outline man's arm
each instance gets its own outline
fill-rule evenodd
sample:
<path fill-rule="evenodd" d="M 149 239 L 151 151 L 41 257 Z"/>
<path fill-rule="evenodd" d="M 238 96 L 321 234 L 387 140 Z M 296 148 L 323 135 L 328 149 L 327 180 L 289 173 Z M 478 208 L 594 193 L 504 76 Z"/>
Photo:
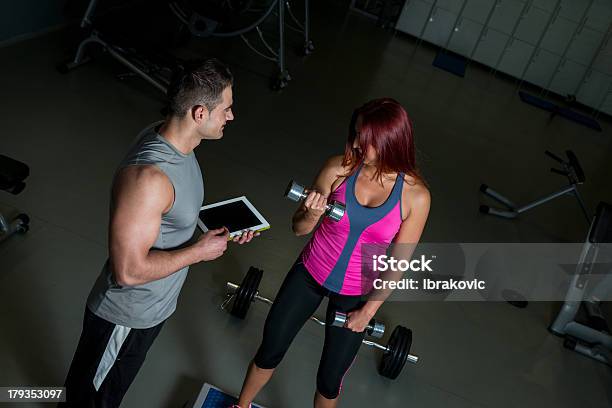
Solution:
<path fill-rule="evenodd" d="M 333 184 L 337 179 L 342 171 L 342 156 L 334 156 L 327 160 L 314 181 L 313 186 L 307 197 L 295 213 L 292 220 L 292 229 L 297 236 L 305 235 L 311 232 L 317 224 L 322 214 L 324 213 L 327 202 L 327 198 L 331 193 Z"/>
<path fill-rule="evenodd" d="M 166 277 L 189 265 L 206 260 L 212 260 L 222 255 L 227 246 L 227 233 L 219 235 L 223 230 L 210 231 L 202 236 L 195 244 L 185 248 L 169 251 L 152 250 L 160 231 L 162 214 L 170 209 L 174 200 L 174 191 L 171 182 L 163 172 L 154 166 L 130 166 L 119 173 L 114 184 L 109 236 L 110 268 L 118 285 L 129 286 L 142 284 Z"/>

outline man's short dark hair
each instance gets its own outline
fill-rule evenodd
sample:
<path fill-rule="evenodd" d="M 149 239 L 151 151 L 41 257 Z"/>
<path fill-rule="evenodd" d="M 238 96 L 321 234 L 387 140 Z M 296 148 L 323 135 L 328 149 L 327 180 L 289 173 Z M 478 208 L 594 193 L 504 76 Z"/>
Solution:
<path fill-rule="evenodd" d="M 222 93 L 224 89 L 233 84 L 233 76 L 229 68 L 218 59 L 212 58 L 202 61 L 195 61 L 184 64 L 183 68 L 176 73 L 173 80 L 168 89 L 168 94 L 169 102 L 168 109 L 170 114 L 174 116 L 183 116 L 196 105 L 204 106 L 211 112 L 222 100 Z"/>

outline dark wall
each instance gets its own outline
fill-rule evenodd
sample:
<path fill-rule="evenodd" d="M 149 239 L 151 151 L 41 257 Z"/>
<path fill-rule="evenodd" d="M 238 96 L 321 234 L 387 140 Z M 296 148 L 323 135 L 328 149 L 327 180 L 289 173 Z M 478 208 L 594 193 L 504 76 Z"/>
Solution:
<path fill-rule="evenodd" d="M 82 17 L 88 5 L 91 0 L 0 0 L 0 44 L 9 40 L 45 32 L 53 28 L 71 23 L 78 23 Z M 128 0 L 98 0 L 97 13 L 103 12 L 113 6 L 120 4 L 128 3 Z"/>
<path fill-rule="evenodd" d="M 0 43 L 13 38 L 28 34 L 40 32 L 50 28 L 68 22 L 64 13 L 64 8 L 67 0 L 3 0 L 0 3 Z"/>

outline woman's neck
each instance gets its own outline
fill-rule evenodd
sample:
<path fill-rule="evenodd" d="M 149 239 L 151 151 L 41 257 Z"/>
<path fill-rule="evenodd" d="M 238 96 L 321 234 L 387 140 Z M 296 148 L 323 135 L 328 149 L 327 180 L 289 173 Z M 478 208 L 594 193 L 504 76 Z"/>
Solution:
<path fill-rule="evenodd" d="M 395 180 L 398 174 L 397 172 L 388 173 L 384 173 L 380 174 L 380 179 L 377 173 L 377 168 L 375 164 L 368 164 L 364 162 L 361 169 L 360 173 L 364 175 L 367 179 L 372 180 L 382 181 L 384 184 L 384 181 Z"/>

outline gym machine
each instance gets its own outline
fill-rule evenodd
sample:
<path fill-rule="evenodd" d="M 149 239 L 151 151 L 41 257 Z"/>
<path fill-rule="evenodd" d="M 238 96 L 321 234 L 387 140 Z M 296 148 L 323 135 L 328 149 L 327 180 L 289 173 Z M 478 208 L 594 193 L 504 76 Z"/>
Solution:
<path fill-rule="evenodd" d="M 567 177 L 569 184 L 565 187 L 544 197 L 522 206 L 518 206 L 513 202 L 484 183 L 480 187 L 480 191 L 507 207 L 507 210 L 492 207 L 485 205 L 480 205 L 480 212 L 510 219 L 516 218 L 520 214 L 531 209 L 564 195 L 570 195 L 576 198 L 581 208 L 588 223 L 590 223 L 591 219 L 582 198 L 579 193 L 577 186 L 585 182 L 585 176 L 582 168 L 576 156 L 570 149 L 566 151 L 567 161 L 549 151 L 544 152 L 546 155 L 560 164 L 563 169 L 551 168 L 551 172 Z"/>
<path fill-rule="evenodd" d="M 157 50 L 145 53 L 133 47 L 122 46 L 112 41 L 106 39 L 104 35 L 94 25 L 94 16 L 99 0 L 90 0 L 89 4 L 81 21 L 80 27 L 90 33 L 80 43 L 73 59 L 58 65 L 58 71 L 64 74 L 88 62 L 92 59 L 85 54 L 90 45 L 96 44 L 101 46 L 103 50 L 130 70 L 130 74 L 119 75 L 120 79 L 132 75 L 137 75 L 160 91 L 165 95 L 173 73 L 184 63 L 180 59 Z"/>
<path fill-rule="evenodd" d="M 412 331 L 402 326 L 398 326 L 393 330 L 387 346 L 365 339 L 361 340 L 363 344 L 383 351 L 383 355 L 378 368 L 379 374 L 390 379 L 396 379 L 407 361 L 416 365 L 418 357 L 410 353 L 412 342 Z M 273 305 L 273 300 L 261 295 L 258 290 L 259 285 L 263 276 L 263 270 L 251 266 L 240 285 L 227 281 L 226 288 L 226 297 L 221 307 L 224 311 L 233 300 L 230 310 L 230 314 L 240 319 L 245 319 L 251 305 L 255 300 L 269 305 Z M 310 320 L 322 326 L 330 325 L 338 327 L 344 327 L 347 315 L 336 311 L 333 322 L 328 322 L 315 316 L 311 316 Z M 367 336 L 381 338 L 385 331 L 385 325 L 372 318 L 365 331 Z"/>
<path fill-rule="evenodd" d="M 6 156 L 0 154 L 0 189 L 15 195 L 19 194 L 26 187 L 25 180 L 29 175 L 29 168 L 26 164 Z M 1 212 L 0 215 L 0 243 L 17 233 L 26 233 L 29 229 L 30 218 L 24 213 L 19 214 L 9 221 Z"/>
<path fill-rule="evenodd" d="M 239 36 L 248 48 L 261 57 L 275 63 L 278 69 L 278 73 L 273 79 L 272 88 L 279 90 L 285 88 L 292 79 L 286 67 L 285 32 L 286 27 L 303 35 L 303 55 L 308 56 L 314 51 L 314 46 L 310 36 L 310 0 L 304 0 L 304 21 L 300 22 L 293 12 L 290 0 L 220 0 L 212 2 L 204 2 L 197 0 L 174 0 L 169 3 L 170 10 L 187 29 L 191 35 L 200 38 L 226 38 Z M 275 49 L 265 38 L 262 27 L 273 15 L 277 19 L 276 28 L 278 35 L 278 45 Z M 263 46 L 263 50 L 256 47 L 245 35 L 252 32 L 257 33 L 257 39 Z"/>
<path fill-rule="evenodd" d="M 612 336 L 605 317 L 601 310 L 601 301 L 609 297 L 612 290 L 612 270 L 607 271 L 602 280 L 593 288 L 589 288 L 590 281 L 603 245 L 612 243 L 612 205 L 601 202 L 598 207 L 590 227 L 587 239 L 582 249 L 579 261 L 572 279 L 563 305 L 557 317 L 549 328 L 552 333 L 565 338 L 564 345 L 565 347 L 604 363 L 612 365 Z M 610 265 L 608 260 L 603 260 L 603 264 Z"/>

